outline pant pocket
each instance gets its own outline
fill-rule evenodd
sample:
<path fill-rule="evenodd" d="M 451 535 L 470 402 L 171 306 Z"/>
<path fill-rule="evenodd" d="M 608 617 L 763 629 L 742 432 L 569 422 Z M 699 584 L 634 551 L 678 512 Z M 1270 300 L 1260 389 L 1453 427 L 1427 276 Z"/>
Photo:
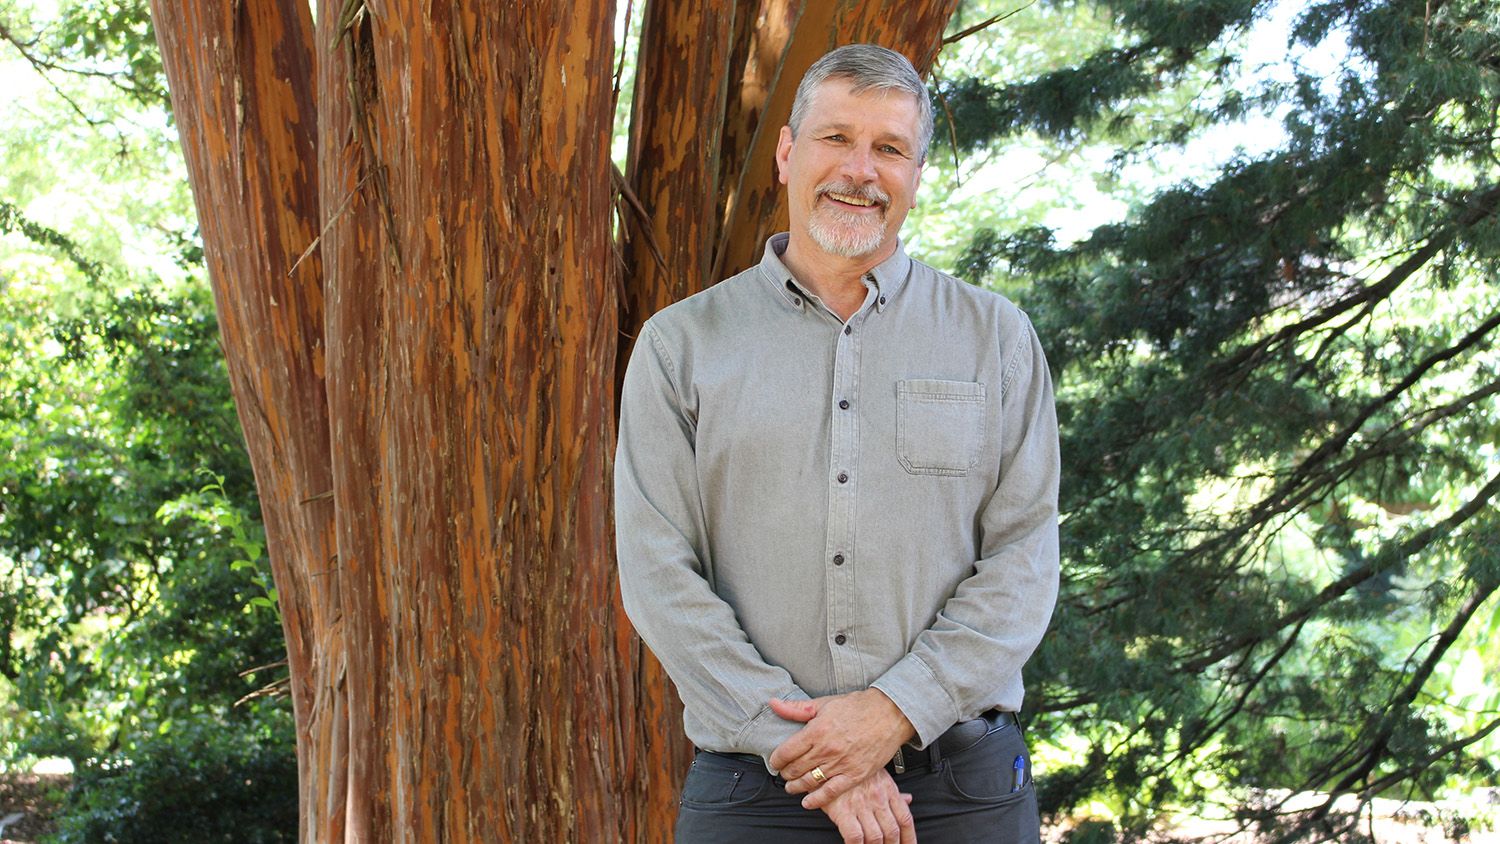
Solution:
<path fill-rule="evenodd" d="M 955 798 L 967 802 L 998 805 L 1029 802 L 1034 806 L 1031 759 L 1024 740 L 1019 730 L 1010 726 L 993 731 L 965 750 L 945 756 L 943 760 L 943 776 L 945 784 Z"/>
<path fill-rule="evenodd" d="M 705 752 L 698 755 L 693 762 L 683 784 L 680 801 L 682 805 L 703 809 L 734 807 L 748 803 L 761 796 L 770 785 L 770 777 L 763 767 L 758 769 L 749 763 Z"/>

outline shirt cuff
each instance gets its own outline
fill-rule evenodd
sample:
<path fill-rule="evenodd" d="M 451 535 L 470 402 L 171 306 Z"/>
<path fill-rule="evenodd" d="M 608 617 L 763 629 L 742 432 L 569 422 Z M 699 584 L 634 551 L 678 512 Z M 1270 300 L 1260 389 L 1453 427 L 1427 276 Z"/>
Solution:
<path fill-rule="evenodd" d="M 918 748 L 924 748 L 959 720 L 959 708 L 924 661 L 909 652 L 871 685 L 887 696 L 901 710 L 916 731 Z"/>
<path fill-rule="evenodd" d="M 733 744 L 746 749 L 762 757 L 769 773 L 778 775 L 778 771 L 771 766 L 769 759 L 777 747 L 804 727 L 803 723 L 783 719 L 776 715 L 767 702 L 736 735 Z M 786 701 L 803 701 L 811 699 L 800 687 L 794 687 L 785 694 L 778 695 L 778 699 Z"/>

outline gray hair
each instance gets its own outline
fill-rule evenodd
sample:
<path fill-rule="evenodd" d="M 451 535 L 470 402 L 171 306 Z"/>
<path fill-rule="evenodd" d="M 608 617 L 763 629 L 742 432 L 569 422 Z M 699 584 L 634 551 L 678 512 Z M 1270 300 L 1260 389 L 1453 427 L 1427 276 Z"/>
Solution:
<path fill-rule="evenodd" d="M 818 87 L 831 78 L 847 79 L 851 84 L 851 92 L 858 94 L 869 90 L 905 92 L 915 98 L 919 111 L 917 128 L 919 152 L 918 161 L 924 163 L 933 131 L 933 108 L 926 88 L 910 61 L 900 53 L 873 44 L 851 44 L 832 50 L 816 61 L 804 75 L 797 89 L 788 125 L 795 138 L 810 107 L 812 98 Z"/>

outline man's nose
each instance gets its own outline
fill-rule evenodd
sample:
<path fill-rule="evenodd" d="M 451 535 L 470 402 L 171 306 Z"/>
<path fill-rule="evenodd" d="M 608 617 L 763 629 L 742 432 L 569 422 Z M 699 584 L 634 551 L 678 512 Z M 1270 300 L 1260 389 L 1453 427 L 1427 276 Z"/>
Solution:
<path fill-rule="evenodd" d="M 874 181 L 877 175 L 873 157 L 868 149 L 858 148 L 849 150 L 843 161 L 843 176 L 856 183 L 865 183 Z"/>

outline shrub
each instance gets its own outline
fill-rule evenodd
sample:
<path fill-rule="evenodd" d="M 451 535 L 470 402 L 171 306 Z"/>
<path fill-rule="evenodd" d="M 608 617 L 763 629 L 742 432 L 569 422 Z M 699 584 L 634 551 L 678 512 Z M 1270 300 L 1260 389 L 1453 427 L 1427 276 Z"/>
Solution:
<path fill-rule="evenodd" d="M 169 841 L 252 843 L 296 841 L 298 824 L 297 772 L 294 750 L 289 741 L 260 739 L 216 724 L 200 722 L 157 737 L 132 751 L 80 768 L 59 818 L 55 844 L 110 842 L 117 844 L 142 844 Z"/>

